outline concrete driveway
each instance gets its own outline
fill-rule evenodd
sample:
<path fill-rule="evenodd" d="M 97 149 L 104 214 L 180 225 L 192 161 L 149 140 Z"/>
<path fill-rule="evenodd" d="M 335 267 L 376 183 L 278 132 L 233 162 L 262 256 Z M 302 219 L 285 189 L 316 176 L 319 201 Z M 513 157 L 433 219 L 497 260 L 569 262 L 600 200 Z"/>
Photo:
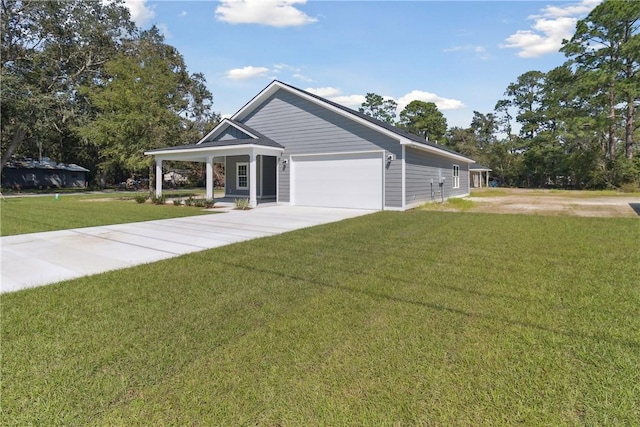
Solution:
<path fill-rule="evenodd" d="M 5 293 L 79 277 L 156 261 L 194 252 L 261 237 L 274 235 L 302 228 L 338 221 L 371 213 L 367 210 L 323 208 L 288 206 L 269 206 L 246 211 L 231 210 L 220 214 L 75 229 L 1 237 L 1 277 L 0 292 Z"/>

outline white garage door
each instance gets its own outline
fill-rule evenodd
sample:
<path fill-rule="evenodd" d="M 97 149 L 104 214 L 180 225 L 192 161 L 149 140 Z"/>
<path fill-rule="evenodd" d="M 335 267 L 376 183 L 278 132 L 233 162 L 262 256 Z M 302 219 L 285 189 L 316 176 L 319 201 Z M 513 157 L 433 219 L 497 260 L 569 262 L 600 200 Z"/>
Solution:
<path fill-rule="evenodd" d="M 369 209 L 383 209 L 383 153 L 379 152 L 367 153 L 313 156 L 293 156 L 291 173 L 293 200 L 293 205 Z"/>

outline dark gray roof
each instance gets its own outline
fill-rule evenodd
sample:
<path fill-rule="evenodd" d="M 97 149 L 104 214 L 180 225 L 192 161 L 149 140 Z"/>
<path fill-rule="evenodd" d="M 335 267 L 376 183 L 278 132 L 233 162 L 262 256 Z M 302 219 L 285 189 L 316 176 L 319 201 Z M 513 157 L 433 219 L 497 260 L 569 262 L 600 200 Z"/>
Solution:
<path fill-rule="evenodd" d="M 441 145 L 425 140 L 424 138 L 406 131 L 400 128 L 379 120 L 360 112 L 334 102 L 322 97 L 295 87 L 286 83 L 276 80 L 278 82 L 283 85 L 322 101 L 355 116 L 368 121 L 373 124 L 377 125 L 400 136 L 422 145 L 433 147 L 446 152 L 470 159 L 469 157 L 444 147 Z"/>
<path fill-rule="evenodd" d="M 38 169 L 59 170 L 63 170 L 75 172 L 89 172 L 89 170 L 76 164 L 70 164 L 58 163 L 46 157 L 41 161 L 30 159 L 8 161 L 5 167 L 19 169 Z"/>

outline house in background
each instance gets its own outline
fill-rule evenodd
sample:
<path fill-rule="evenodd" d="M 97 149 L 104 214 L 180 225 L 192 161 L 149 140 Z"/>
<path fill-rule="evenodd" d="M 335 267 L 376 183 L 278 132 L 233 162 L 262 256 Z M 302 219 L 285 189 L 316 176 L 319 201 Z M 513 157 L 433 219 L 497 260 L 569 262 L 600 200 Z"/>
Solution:
<path fill-rule="evenodd" d="M 206 163 L 206 198 L 213 198 L 213 163 L 225 163 L 225 192 L 227 197 L 247 198 L 252 207 L 263 201 L 273 201 L 290 205 L 388 210 L 405 210 L 425 202 L 469 195 L 469 167 L 474 160 L 398 128 L 318 96 L 276 80 L 271 83 L 231 117 L 223 120 L 196 144 L 163 148 L 145 152 L 156 159 L 156 194 L 162 195 L 162 162 L 174 160 Z"/>
<path fill-rule="evenodd" d="M 485 166 L 475 163 L 470 166 L 469 170 L 470 176 L 470 184 L 471 188 L 476 188 L 489 187 L 489 180 L 491 169 Z"/>
<path fill-rule="evenodd" d="M 41 161 L 26 159 L 18 161 L 10 161 L 2 168 L 2 187 L 7 188 L 21 189 L 38 188 L 85 188 L 87 183 L 87 174 L 89 170 L 83 167 L 73 164 L 69 164 L 57 163 L 45 156 Z"/>

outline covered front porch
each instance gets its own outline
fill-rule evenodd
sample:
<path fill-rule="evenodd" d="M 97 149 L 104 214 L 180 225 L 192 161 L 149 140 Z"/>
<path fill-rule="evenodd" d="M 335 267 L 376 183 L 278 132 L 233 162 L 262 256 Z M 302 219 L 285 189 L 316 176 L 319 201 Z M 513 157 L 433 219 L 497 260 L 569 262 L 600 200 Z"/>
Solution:
<path fill-rule="evenodd" d="M 158 197 L 162 196 L 163 173 L 162 166 L 164 161 L 177 161 L 198 162 L 206 164 L 206 175 L 205 182 L 207 199 L 214 199 L 214 163 L 225 163 L 225 199 L 232 200 L 239 198 L 245 198 L 249 200 L 250 207 L 256 207 L 259 201 L 270 202 L 277 201 L 278 166 L 284 149 L 280 147 L 262 145 L 254 139 L 248 140 L 218 141 L 193 145 L 163 148 L 144 153 L 155 157 L 155 193 Z"/>
<path fill-rule="evenodd" d="M 485 166 L 477 164 L 473 164 L 469 166 L 470 182 L 470 188 L 482 188 L 483 186 L 488 187 L 490 186 L 489 180 L 490 176 L 491 169 Z"/>

